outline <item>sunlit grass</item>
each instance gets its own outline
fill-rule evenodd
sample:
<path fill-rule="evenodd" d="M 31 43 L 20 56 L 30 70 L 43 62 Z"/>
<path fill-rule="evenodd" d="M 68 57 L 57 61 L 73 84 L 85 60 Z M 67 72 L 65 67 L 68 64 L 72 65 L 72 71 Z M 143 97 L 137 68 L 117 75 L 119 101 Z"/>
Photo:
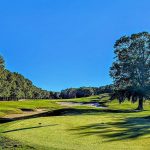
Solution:
<path fill-rule="evenodd" d="M 54 110 L 60 108 L 60 106 L 55 102 L 51 100 L 29 100 L 25 101 L 6 101 L 0 102 L 0 115 L 1 117 L 5 115 L 10 114 L 22 113 L 22 110 L 20 109 L 29 109 L 34 110 L 40 108 L 45 108 L 49 110 Z"/>
<path fill-rule="evenodd" d="M 130 123 L 134 124 L 134 121 L 128 122 L 126 126 L 118 122 L 124 122 L 127 117 L 128 119 L 128 114 L 122 116 L 122 114 L 114 114 L 106 113 L 100 114 L 90 115 L 64 116 L 58 117 L 48 117 L 42 118 L 32 119 L 21 121 L 11 123 L 3 128 L 3 132 L 2 135 L 21 142 L 22 144 L 27 145 L 33 146 L 38 149 L 49 149 L 53 150 L 58 149 L 58 150 L 67 149 L 92 150 L 90 149 L 99 150 L 99 148 L 106 150 L 110 149 L 114 150 L 119 149 L 127 149 L 132 150 L 136 149 L 141 150 L 148 150 L 150 144 L 149 135 L 149 131 L 146 127 L 150 125 L 148 120 L 140 119 L 135 122 L 134 126 L 130 126 Z M 134 128 L 141 130 L 143 130 L 143 135 L 134 138 L 134 136 L 139 131 L 134 131 Z M 135 117 L 133 116 L 139 117 L 136 113 L 132 115 L 129 114 L 130 117 Z M 139 124 L 143 128 L 136 127 Z M 126 135 L 123 134 L 127 131 Z M 128 130 L 128 125 L 130 128 Z M 133 132 L 129 130 L 133 130 Z M 121 138 L 120 140 L 119 135 Z"/>
<path fill-rule="evenodd" d="M 149 101 L 145 102 L 144 105 L 145 111 L 139 112 L 128 112 L 128 110 L 133 110 L 137 107 L 137 103 L 132 104 L 131 102 L 127 101 L 120 105 L 117 100 L 110 102 L 109 97 L 105 95 L 101 100 L 99 96 L 94 96 L 86 98 L 73 99 L 61 100 L 51 100 L 53 101 L 45 100 L 33 101 L 11 102 L 2 102 L 0 113 L 9 113 L 4 110 L 14 111 L 23 108 L 30 108 L 34 109 L 39 108 L 47 108 L 52 110 L 62 108 L 56 103 L 62 101 L 81 102 L 102 101 L 106 101 L 108 106 L 107 111 L 100 108 L 89 107 L 81 106 L 72 106 L 76 110 L 80 110 L 80 113 L 65 114 L 64 116 L 55 116 L 43 117 L 31 119 L 16 121 L 0 125 L 0 134 L 1 136 L 9 138 L 22 144 L 22 149 L 26 147 L 26 145 L 33 147 L 39 150 L 91 150 L 127 150 L 149 150 L 150 144 L 150 118 L 146 117 L 150 115 L 150 107 Z M 117 111 L 114 110 L 121 110 Z"/>

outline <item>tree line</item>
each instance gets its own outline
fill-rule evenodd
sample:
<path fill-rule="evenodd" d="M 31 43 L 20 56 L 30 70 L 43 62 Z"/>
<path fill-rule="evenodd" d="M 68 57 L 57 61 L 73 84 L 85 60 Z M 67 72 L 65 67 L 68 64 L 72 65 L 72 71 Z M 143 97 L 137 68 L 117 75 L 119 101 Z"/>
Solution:
<path fill-rule="evenodd" d="M 29 99 L 59 99 L 66 98 L 66 99 L 70 98 L 85 97 L 93 95 L 97 95 L 103 93 L 108 93 L 112 92 L 112 86 L 105 86 L 97 88 L 95 87 L 88 87 L 74 88 L 70 88 L 63 90 L 60 92 L 56 92 L 44 90 L 33 85 L 32 81 L 29 81 L 31 80 L 25 78 L 24 76 L 20 74 L 15 72 L 11 72 L 5 68 L 5 64 L 4 60 L 2 56 L 0 56 L 0 100 L 10 100 Z"/>
<path fill-rule="evenodd" d="M 43 90 L 33 85 L 31 81 L 25 78 L 25 77 L 18 73 L 14 72 L 10 72 L 9 70 L 5 69 L 4 62 L 4 60 L 1 55 L 0 58 L 0 100 L 12 100 L 25 99 L 29 98 L 30 99 L 37 98 L 35 99 L 44 98 L 49 98 L 51 93 L 45 90 Z"/>
<path fill-rule="evenodd" d="M 60 93 L 60 97 L 65 99 L 70 98 L 77 98 L 86 97 L 94 95 L 98 95 L 104 93 L 112 93 L 113 91 L 113 85 L 105 85 L 107 86 L 95 87 L 87 87 L 73 88 L 69 88 L 61 91 Z"/>
<path fill-rule="evenodd" d="M 137 102 L 138 100 L 138 105 L 137 110 L 143 110 L 143 103 L 145 99 L 150 99 L 150 34 L 147 32 L 140 32 L 142 33 L 133 34 L 130 36 L 124 36 L 120 38 L 115 42 L 114 46 L 115 60 L 112 65 L 110 69 L 110 75 L 113 79 L 114 82 L 113 85 L 109 85 L 101 87 L 91 87 L 71 88 L 63 90 L 60 92 L 55 92 L 43 90 L 33 85 L 32 82 L 20 74 L 11 72 L 5 68 L 4 58 L 0 55 L 0 100 L 31 99 L 47 99 L 74 98 L 85 97 L 93 95 L 97 95 L 103 93 L 111 93 L 111 99 L 118 99 L 120 103 L 124 102 L 127 99 L 133 102 Z"/>

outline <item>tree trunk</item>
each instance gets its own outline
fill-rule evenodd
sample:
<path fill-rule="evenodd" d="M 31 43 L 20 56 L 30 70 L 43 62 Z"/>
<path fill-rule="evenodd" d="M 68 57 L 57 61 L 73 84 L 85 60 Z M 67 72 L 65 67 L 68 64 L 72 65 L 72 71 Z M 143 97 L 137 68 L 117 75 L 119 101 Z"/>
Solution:
<path fill-rule="evenodd" d="M 139 97 L 139 99 L 138 106 L 136 110 L 140 110 L 141 112 L 143 109 L 143 97 Z"/>

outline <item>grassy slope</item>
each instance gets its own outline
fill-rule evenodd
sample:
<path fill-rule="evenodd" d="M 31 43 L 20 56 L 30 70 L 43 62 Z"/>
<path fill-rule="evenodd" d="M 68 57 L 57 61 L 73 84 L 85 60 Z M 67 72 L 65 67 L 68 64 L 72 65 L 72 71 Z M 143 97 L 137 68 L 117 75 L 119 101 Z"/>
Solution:
<path fill-rule="evenodd" d="M 20 109 L 31 109 L 33 110 L 39 108 L 46 108 L 50 110 L 52 110 L 60 108 L 60 107 L 55 101 L 45 100 L 30 100 L 28 101 L 8 101 L 0 102 L 0 117 L 2 117 L 6 115 L 7 114 L 18 113 L 22 113 L 22 110 Z"/>
<path fill-rule="evenodd" d="M 150 124 L 150 120 L 143 117 L 150 115 L 149 103 L 146 103 L 145 106 L 146 111 L 140 112 L 127 113 L 109 112 L 101 112 L 101 110 L 96 108 L 92 108 L 90 112 L 82 111 L 80 115 L 71 115 L 52 117 L 44 117 L 25 120 L 8 123 L 0 125 L 0 129 L 1 135 L 12 139 L 20 142 L 24 145 L 28 145 L 36 148 L 40 150 L 46 149 L 51 150 L 101 150 L 99 149 L 106 150 L 120 150 L 124 149 L 133 150 L 149 150 L 150 144 L 150 129 L 149 131 Z M 49 102 L 45 101 L 38 101 L 38 104 L 32 101 L 33 105 L 28 105 L 30 102 L 14 102 L 14 104 L 9 105 L 10 102 L 6 105 L 11 107 L 20 108 L 20 106 L 34 108 L 39 107 L 48 107 L 54 109 L 58 108 L 55 103 L 56 101 Z M 131 105 L 128 101 L 121 105 L 119 105 L 117 101 L 113 101 L 115 102 L 109 103 L 109 108 L 112 110 L 124 110 L 136 108 L 137 103 Z M 76 101 L 80 102 L 84 101 L 92 101 L 97 97 L 92 97 L 88 98 L 84 98 L 73 100 L 65 100 L 68 101 Z M 80 109 L 88 110 L 88 108 L 78 107 L 76 108 Z M 107 100 L 106 96 L 103 101 Z M 94 111 L 98 109 L 100 111 Z M 54 105 L 56 107 L 51 107 Z M 3 104 L 7 103 L 6 101 Z"/>
<path fill-rule="evenodd" d="M 53 100 L 36 100 L 20 101 L 1 101 L 0 104 L 0 117 L 2 117 L 8 114 L 13 114 L 22 113 L 22 110 L 20 109 L 34 109 L 32 110 L 39 108 L 45 108 L 51 110 L 52 110 L 56 109 L 61 108 L 56 102 L 62 101 L 79 102 L 89 102 L 94 100 L 99 101 L 98 97 L 100 96 L 90 96 L 92 97 L 82 98 L 73 99 Z M 106 94 L 102 94 L 101 96 L 107 96 Z M 108 98 L 108 97 L 101 99 L 104 100 Z"/>

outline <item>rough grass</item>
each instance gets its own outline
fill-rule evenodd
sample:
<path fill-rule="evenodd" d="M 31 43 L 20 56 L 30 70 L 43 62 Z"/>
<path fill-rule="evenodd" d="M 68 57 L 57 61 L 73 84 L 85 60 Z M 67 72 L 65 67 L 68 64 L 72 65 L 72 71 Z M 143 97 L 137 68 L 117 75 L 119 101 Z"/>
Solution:
<path fill-rule="evenodd" d="M 0 102 L 0 117 L 2 117 L 8 114 L 13 114 L 22 113 L 22 109 L 29 109 L 34 110 L 40 108 L 44 108 L 50 110 L 54 110 L 60 108 L 60 107 L 55 101 L 51 100 L 28 100 L 26 101 L 4 101 Z"/>
<path fill-rule="evenodd" d="M 94 108 L 80 107 L 80 106 L 73 108 L 77 111 L 81 110 L 79 114 L 73 113 L 67 113 L 62 116 L 44 117 L 37 118 L 18 121 L 2 124 L 0 126 L 0 135 L 3 137 L 8 138 L 17 143 L 19 143 L 19 146 L 14 148 L 18 150 L 20 146 L 23 149 L 28 149 L 27 147 L 34 148 L 40 150 L 91 150 L 130 150 L 149 150 L 150 144 L 150 113 L 149 102 L 144 104 L 145 111 L 139 112 L 129 111 L 137 107 L 137 103 L 132 104 L 128 101 L 120 105 L 117 101 L 108 102 L 108 98 L 104 97 L 102 101 L 106 101 L 109 107 L 107 111 L 98 108 Z M 97 97 L 91 97 L 89 98 L 65 100 L 63 101 L 69 101 L 88 102 L 94 99 L 98 101 L 100 99 Z M 58 101 L 52 101 L 49 108 L 53 108 L 57 109 L 59 106 L 51 107 Z M 45 103 L 41 106 L 45 106 L 46 101 L 38 101 L 38 103 Z M 39 104 L 33 104 L 32 108 L 35 108 L 39 106 Z M 10 145 L 8 141 L 9 148 L 13 147 L 16 143 L 11 144 Z M 17 110 L 21 104 L 16 104 Z"/>
<path fill-rule="evenodd" d="M 60 101 L 78 102 L 85 102 L 98 101 L 102 100 L 100 101 L 106 101 L 104 100 L 108 99 L 108 95 L 107 94 L 103 94 L 100 96 L 94 96 L 83 98 L 70 99 L 56 100 L 35 100 L 19 101 L 1 101 L 0 104 L 0 117 L 2 117 L 8 114 L 15 114 L 22 113 L 22 109 L 29 109 L 34 110 L 40 108 L 44 108 L 50 110 L 55 110 L 61 108 L 61 106 L 56 103 Z M 78 106 L 81 108 L 86 108 L 83 106 Z M 103 98 L 101 99 L 100 99 L 101 97 Z M 103 97 L 104 96 L 104 99 Z"/>
<path fill-rule="evenodd" d="M 24 144 L 24 145 L 17 141 L 12 140 L 8 138 L 2 137 L 0 137 L 0 149 L 4 150 L 2 149 L 9 150 L 19 149 L 22 150 L 28 150 L 26 149 L 30 150 L 28 149 L 33 150 L 35 149 L 35 148 Z"/>
<path fill-rule="evenodd" d="M 107 94 L 102 94 L 98 96 L 96 96 L 84 97 L 80 98 L 68 99 L 59 100 L 62 101 L 77 102 L 93 102 L 91 101 L 96 102 L 98 101 L 99 103 L 99 101 L 102 102 L 104 102 L 109 99 L 109 95 Z"/>

